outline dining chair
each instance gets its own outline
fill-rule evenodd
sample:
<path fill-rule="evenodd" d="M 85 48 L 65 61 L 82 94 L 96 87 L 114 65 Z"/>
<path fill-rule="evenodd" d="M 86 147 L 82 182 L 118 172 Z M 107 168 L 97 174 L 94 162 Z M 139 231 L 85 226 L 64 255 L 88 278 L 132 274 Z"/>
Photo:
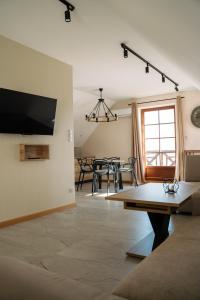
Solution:
<path fill-rule="evenodd" d="M 114 172 L 115 170 L 114 186 L 116 194 L 118 192 L 118 188 L 121 189 L 123 189 L 122 177 L 120 172 L 118 172 L 120 165 L 120 157 L 118 156 L 114 156 L 110 157 L 104 157 L 104 159 L 106 159 L 113 167 Z"/>
<path fill-rule="evenodd" d="M 93 170 L 92 166 L 93 160 L 85 158 L 79 158 L 78 160 L 77 158 L 80 167 L 80 171 L 79 178 L 77 186 L 77 192 L 79 189 L 79 185 L 81 188 L 82 190 L 82 184 L 83 186 L 85 174 L 92 174 L 93 172 Z"/>
<path fill-rule="evenodd" d="M 111 161 L 114 160 L 120 160 L 120 157 L 104 157 L 103 159 Z"/>
<path fill-rule="evenodd" d="M 113 176 L 113 180 L 115 183 L 115 171 L 114 166 L 113 166 L 105 159 L 95 159 L 93 162 L 93 171 L 92 190 L 92 196 L 97 189 L 97 182 L 99 186 L 100 189 L 101 187 L 102 177 L 105 176 L 106 176 L 107 180 L 106 179 L 107 185 L 107 194 L 109 193 L 110 185 L 110 175 Z"/>
<path fill-rule="evenodd" d="M 138 158 L 133 157 L 129 157 L 128 160 L 128 162 L 122 165 L 118 170 L 121 174 L 124 173 L 130 173 L 131 175 L 132 185 L 134 181 L 136 187 L 137 186 L 138 186 L 136 174 L 135 166 L 137 159 Z"/>

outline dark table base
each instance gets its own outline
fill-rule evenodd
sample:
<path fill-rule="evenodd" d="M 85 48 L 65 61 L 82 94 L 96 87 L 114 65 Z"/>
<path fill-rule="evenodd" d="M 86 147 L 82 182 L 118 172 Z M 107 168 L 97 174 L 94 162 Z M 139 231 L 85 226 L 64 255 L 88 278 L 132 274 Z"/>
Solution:
<path fill-rule="evenodd" d="M 153 229 L 153 232 L 148 235 L 137 244 L 127 251 L 127 255 L 129 256 L 141 258 L 145 258 L 146 256 L 150 255 L 152 251 L 160 245 L 169 235 L 168 226 L 169 228 L 170 215 L 168 214 L 155 213 L 151 212 L 147 212 L 149 218 Z"/>

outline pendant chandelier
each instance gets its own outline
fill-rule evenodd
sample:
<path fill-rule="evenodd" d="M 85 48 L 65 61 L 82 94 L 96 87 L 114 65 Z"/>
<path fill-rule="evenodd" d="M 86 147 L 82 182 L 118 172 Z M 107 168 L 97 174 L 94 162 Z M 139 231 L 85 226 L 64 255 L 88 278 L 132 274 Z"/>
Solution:
<path fill-rule="evenodd" d="M 90 113 L 90 114 L 85 116 L 85 119 L 89 122 L 108 122 L 115 121 L 118 119 L 117 114 L 113 114 L 109 107 L 107 105 L 102 97 L 102 94 L 103 88 L 99 88 L 100 94 L 100 98 L 99 98 L 97 103 L 93 109 Z"/>

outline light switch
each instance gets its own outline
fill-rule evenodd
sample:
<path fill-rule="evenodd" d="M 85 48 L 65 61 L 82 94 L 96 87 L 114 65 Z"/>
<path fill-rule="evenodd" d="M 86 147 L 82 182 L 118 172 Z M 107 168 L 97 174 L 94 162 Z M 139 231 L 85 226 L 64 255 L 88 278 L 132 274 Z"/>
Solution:
<path fill-rule="evenodd" d="M 68 142 L 72 142 L 73 140 L 73 134 L 72 129 L 68 129 L 68 135 L 67 133 L 68 137 Z"/>

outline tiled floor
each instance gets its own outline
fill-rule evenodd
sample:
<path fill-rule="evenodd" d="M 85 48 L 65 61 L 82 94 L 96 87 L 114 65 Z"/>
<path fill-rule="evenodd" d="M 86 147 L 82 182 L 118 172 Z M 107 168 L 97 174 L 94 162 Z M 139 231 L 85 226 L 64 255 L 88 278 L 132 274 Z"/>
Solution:
<path fill-rule="evenodd" d="M 151 226 L 145 212 L 124 211 L 121 202 L 105 201 L 105 193 L 96 194 L 93 198 L 90 193 L 90 185 L 84 185 L 82 192 L 76 192 L 77 208 L 64 211 L 60 213 L 56 213 L 40 218 L 5 228 L 0 230 L 0 255 L 4 255 L 16 257 L 49 270 L 66 275 L 68 277 L 98 288 L 105 292 L 109 293 L 116 284 L 141 261 L 135 258 L 127 258 L 125 253 L 127 249 L 142 238 L 151 231 Z M 182 222 L 189 222 L 190 216 L 173 216 L 175 226 L 181 226 Z"/>

